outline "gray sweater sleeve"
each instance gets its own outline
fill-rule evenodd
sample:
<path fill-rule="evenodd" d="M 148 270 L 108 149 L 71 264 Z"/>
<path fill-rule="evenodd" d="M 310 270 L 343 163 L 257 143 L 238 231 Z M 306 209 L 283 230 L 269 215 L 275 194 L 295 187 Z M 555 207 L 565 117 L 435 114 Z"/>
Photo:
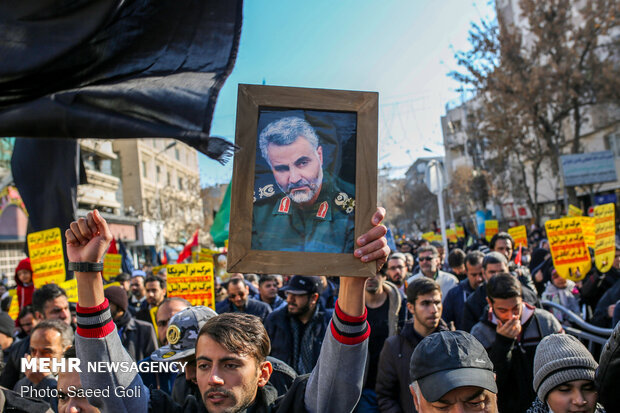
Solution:
<path fill-rule="evenodd" d="M 120 338 L 111 316 L 107 298 L 102 304 L 96 307 L 88 308 L 77 306 L 78 324 L 75 339 L 77 356 L 80 360 L 80 377 L 83 389 L 103 389 L 105 396 L 95 398 L 91 397 L 87 398 L 91 404 L 103 411 L 118 413 L 139 413 L 148 412 L 149 390 L 143 383 L 138 373 L 134 371 L 109 371 L 105 369 L 89 368 L 89 363 L 104 362 L 125 362 L 129 365 L 133 364 L 133 360 L 122 345 Z M 132 397 L 122 397 L 124 390 L 135 391 Z"/>
<path fill-rule="evenodd" d="M 368 350 L 368 337 L 370 333 L 370 328 L 366 320 L 366 311 L 362 317 L 351 317 L 344 314 L 337 303 L 329 329 L 324 339 L 318 361 L 309 378 L 305 393 L 305 407 L 310 413 L 349 412 L 353 411 L 361 395 Z"/>

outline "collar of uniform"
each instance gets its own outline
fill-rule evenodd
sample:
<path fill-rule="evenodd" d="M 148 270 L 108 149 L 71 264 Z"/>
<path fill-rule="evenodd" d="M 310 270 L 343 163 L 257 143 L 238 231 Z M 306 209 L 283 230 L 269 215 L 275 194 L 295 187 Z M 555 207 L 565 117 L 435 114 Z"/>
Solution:
<path fill-rule="evenodd" d="M 317 200 L 308 211 L 312 213 L 314 219 L 322 221 L 331 221 L 332 219 L 333 200 L 335 197 L 332 179 L 330 175 L 325 174 L 321 191 Z M 275 204 L 272 213 L 274 215 L 290 215 L 292 210 L 295 206 L 293 201 L 287 196 L 282 196 Z"/>

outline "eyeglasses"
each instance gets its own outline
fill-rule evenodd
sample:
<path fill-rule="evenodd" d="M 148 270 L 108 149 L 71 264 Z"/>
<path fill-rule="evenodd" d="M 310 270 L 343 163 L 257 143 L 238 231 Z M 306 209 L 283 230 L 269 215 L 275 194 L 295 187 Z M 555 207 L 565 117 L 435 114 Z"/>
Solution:
<path fill-rule="evenodd" d="M 436 258 L 433 256 L 429 256 L 425 257 L 419 257 L 418 260 L 420 262 L 427 261 L 431 261 Z"/>
<path fill-rule="evenodd" d="M 388 270 L 401 270 L 405 268 L 404 266 L 400 265 L 398 266 L 394 266 L 388 267 Z"/>

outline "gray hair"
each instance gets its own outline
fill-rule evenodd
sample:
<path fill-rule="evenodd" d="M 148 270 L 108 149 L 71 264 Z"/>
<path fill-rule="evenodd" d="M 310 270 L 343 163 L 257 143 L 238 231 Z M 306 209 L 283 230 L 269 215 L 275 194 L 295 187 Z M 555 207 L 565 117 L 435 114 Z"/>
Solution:
<path fill-rule="evenodd" d="M 313 127 L 308 122 L 301 118 L 297 117 L 286 117 L 270 123 L 262 131 L 259 136 L 259 146 L 262 155 L 269 165 L 272 166 L 267 153 L 267 148 L 269 144 L 281 146 L 289 145 L 296 141 L 302 135 L 316 150 L 319 145 L 319 139 Z"/>
<path fill-rule="evenodd" d="M 410 383 L 410 387 L 414 392 L 419 402 L 420 398 L 421 393 L 419 385 L 417 380 Z"/>
<path fill-rule="evenodd" d="M 36 331 L 42 329 L 51 329 L 57 331 L 61 336 L 61 344 L 63 349 L 72 346 L 74 341 L 74 336 L 73 329 L 67 324 L 63 320 L 54 319 L 52 320 L 46 320 L 42 321 L 35 326 L 32 331 L 31 335 Z"/>

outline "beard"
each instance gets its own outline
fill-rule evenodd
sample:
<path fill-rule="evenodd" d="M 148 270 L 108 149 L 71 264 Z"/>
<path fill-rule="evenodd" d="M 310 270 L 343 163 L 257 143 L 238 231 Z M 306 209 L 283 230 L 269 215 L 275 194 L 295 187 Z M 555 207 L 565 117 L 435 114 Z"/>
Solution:
<path fill-rule="evenodd" d="M 298 181 L 294 183 L 289 184 L 284 188 L 278 184 L 280 188 L 293 202 L 298 203 L 305 203 L 313 199 L 319 190 L 323 179 L 323 173 L 322 168 L 320 168 L 317 177 L 313 179 L 308 180 L 303 178 Z M 303 187 L 305 186 L 310 189 L 306 191 L 298 191 L 292 192 L 294 189 Z"/>

